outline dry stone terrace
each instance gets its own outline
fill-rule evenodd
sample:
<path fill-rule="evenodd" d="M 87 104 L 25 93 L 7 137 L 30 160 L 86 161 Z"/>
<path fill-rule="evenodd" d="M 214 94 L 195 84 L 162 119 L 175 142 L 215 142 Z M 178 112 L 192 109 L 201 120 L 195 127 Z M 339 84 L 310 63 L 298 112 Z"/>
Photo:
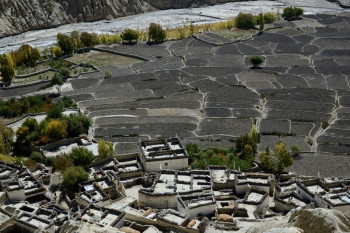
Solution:
<path fill-rule="evenodd" d="M 209 43 L 193 38 L 189 38 L 179 41 L 169 41 L 162 44 L 150 45 L 139 43 L 135 45 L 115 45 L 103 48 L 120 53 L 136 55 L 147 60 L 127 67 L 101 67 L 100 73 L 86 74 L 77 79 L 70 80 L 73 90 L 61 93 L 74 98 L 80 108 L 84 109 L 93 120 L 93 135 L 97 138 L 104 138 L 117 143 L 116 149 L 117 153 L 127 153 L 137 151 L 138 141 L 158 137 L 173 137 L 177 135 L 183 142 L 194 142 L 204 147 L 209 146 L 229 147 L 235 138 L 248 132 L 252 124 L 256 124 L 257 128 L 262 135 L 259 150 L 265 150 L 266 146 L 272 146 L 282 139 L 289 147 L 294 144 L 299 145 L 304 153 L 294 163 L 292 170 L 301 174 L 316 175 L 319 170 L 322 175 L 350 176 L 350 142 L 350 17 L 345 15 L 307 15 L 301 20 L 291 22 L 285 21 L 274 22 L 274 28 L 248 40 L 236 43 L 227 43 L 225 38 L 220 39 L 217 35 L 208 34 L 205 38 L 215 38 Z M 266 57 L 262 69 L 252 69 L 248 58 L 255 53 Z M 32 92 L 32 88 L 1 90 L 0 96 L 21 95 Z M 102 79 L 107 68 L 112 71 L 112 77 Z M 215 45 L 214 41 L 220 41 L 220 45 Z"/>

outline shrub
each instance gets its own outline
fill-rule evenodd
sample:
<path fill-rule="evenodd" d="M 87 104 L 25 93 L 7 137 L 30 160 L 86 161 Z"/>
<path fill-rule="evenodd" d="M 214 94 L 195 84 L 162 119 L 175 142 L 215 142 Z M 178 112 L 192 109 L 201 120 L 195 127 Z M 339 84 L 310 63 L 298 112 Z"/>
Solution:
<path fill-rule="evenodd" d="M 37 163 L 41 163 L 43 159 L 42 154 L 38 152 L 32 152 L 29 157 L 29 159 L 36 161 Z"/>
<path fill-rule="evenodd" d="M 264 18 L 262 13 L 260 13 L 258 17 L 259 18 L 258 23 L 259 21 L 259 30 L 262 31 L 264 30 Z"/>
<path fill-rule="evenodd" d="M 68 117 L 66 118 L 67 126 L 68 137 L 77 137 L 82 134 L 86 133 L 83 124 L 77 118 L 73 117 Z"/>
<path fill-rule="evenodd" d="M 68 54 L 72 54 L 74 52 L 74 48 L 75 48 L 74 42 L 69 36 L 59 33 L 57 35 L 57 43 L 60 48 L 61 48 L 63 53 Z"/>
<path fill-rule="evenodd" d="M 63 96 L 62 102 L 65 108 L 71 107 L 75 107 L 75 105 L 72 99 L 66 96 L 64 98 Z"/>
<path fill-rule="evenodd" d="M 112 74 L 110 70 L 106 70 L 105 73 L 105 77 L 108 78 L 112 77 Z"/>
<path fill-rule="evenodd" d="M 249 29 L 254 28 L 256 24 L 256 20 L 254 16 L 252 14 L 240 13 L 239 13 L 235 20 L 235 25 L 237 28 L 244 29 Z"/>
<path fill-rule="evenodd" d="M 11 164 L 15 162 L 16 160 L 17 159 L 9 155 L 0 154 L 0 161 Z"/>
<path fill-rule="evenodd" d="M 275 21 L 276 20 L 276 16 L 272 13 L 265 13 L 264 15 L 264 19 L 265 23 L 271 23 Z"/>
<path fill-rule="evenodd" d="M 55 157 L 47 157 L 44 162 L 45 165 L 48 166 L 53 166 L 55 161 Z"/>
<path fill-rule="evenodd" d="M 57 85 L 61 85 L 59 86 L 63 85 L 63 81 L 61 76 L 60 74 L 56 72 L 52 78 L 51 80 L 51 84 L 52 86 Z"/>
<path fill-rule="evenodd" d="M 301 148 L 300 148 L 296 145 L 292 145 L 291 147 L 291 151 L 293 155 L 297 156 L 302 152 Z"/>
<path fill-rule="evenodd" d="M 301 8 L 291 7 L 293 6 L 284 8 L 282 15 L 282 18 L 286 19 L 284 20 L 289 20 L 289 21 L 297 19 L 303 14 L 303 10 Z"/>
<path fill-rule="evenodd" d="M 100 140 L 98 143 L 98 152 L 100 157 L 104 158 L 109 156 L 113 156 L 114 155 L 114 151 L 112 143 L 111 144 L 108 140 L 107 142 L 103 140 Z"/>
<path fill-rule="evenodd" d="M 84 33 L 81 33 L 80 38 L 81 42 L 84 47 L 91 47 L 93 45 L 92 42 L 93 39 L 91 34 L 86 32 L 82 32 Z"/>
<path fill-rule="evenodd" d="M 67 168 L 72 167 L 74 166 L 74 162 L 70 155 L 66 154 L 61 154 L 56 157 L 53 164 L 56 171 L 64 172 Z"/>
<path fill-rule="evenodd" d="M 265 61 L 264 60 L 261 56 L 257 55 L 254 55 L 250 57 L 250 62 L 252 63 L 253 67 L 254 68 L 258 68 L 260 64 L 261 64 Z"/>
<path fill-rule="evenodd" d="M 277 173 L 281 173 L 284 169 L 285 168 L 291 166 L 293 163 L 293 159 L 288 150 L 283 142 L 280 143 L 275 145 L 275 148 L 273 152 L 270 151 L 269 147 L 267 147 L 265 152 L 261 152 L 259 156 L 261 163 L 266 170 L 272 172 Z"/>
<path fill-rule="evenodd" d="M 69 76 L 70 73 L 69 70 L 65 67 L 64 67 L 59 70 L 60 76 L 61 74 L 64 78 L 65 77 Z"/>
<path fill-rule="evenodd" d="M 63 177 L 62 185 L 68 190 L 72 191 L 76 191 L 78 186 L 77 185 L 77 184 L 88 180 L 89 175 L 85 171 L 82 167 L 70 167 L 64 172 Z"/>
<path fill-rule="evenodd" d="M 47 112 L 47 119 L 58 119 L 62 118 L 63 114 L 62 115 L 63 109 L 63 107 L 64 106 L 56 104 L 58 105 L 55 105 L 52 109 Z"/>
<path fill-rule="evenodd" d="M 0 70 L 1 74 L 2 77 L 4 82 L 7 82 L 12 80 L 15 75 L 15 71 L 14 68 L 12 68 L 6 65 L 2 65 Z"/>
<path fill-rule="evenodd" d="M 6 126 L 1 120 L 0 123 L 0 154 L 9 154 L 12 148 L 13 132 L 11 128 L 6 127 Z"/>
<path fill-rule="evenodd" d="M 58 58 L 58 57 L 62 56 L 62 50 L 59 46 L 55 46 L 51 48 L 51 54 Z"/>
<path fill-rule="evenodd" d="M 148 37 L 149 41 L 153 41 L 157 43 L 162 42 L 165 40 L 166 36 L 165 30 L 159 24 L 151 23 L 148 30 Z"/>
<path fill-rule="evenodd" d="M 94 154 L 86 148 L 82 147 L 75 147 L 77 148 L 73 148 L 71 154 L 70 154 L 72 159 L 73 159 L 75 165 L 80 165 L 84 166 L 85 165 L 89 165 L 95 158 Z"/>
<path fill-rule="evenodd" d="M 256 155 L 257 147 L 257 142 L 252 138 L 248 135 L 243 135 L 245 136 L 241 136 L 235 140 L 235 153 L 239 156 L 244 156 L 244 152 L 245 148 L 246 145 L 250 145 L 252 149 L 254 155 L 255 153 Z"/>
<path fill-rule="evenodd" d="M 139 34 L 136 30 L 130 29 L 125 29 L 121 35 L 122 40 L 128 43 L 130 43 L 138 40 Z"/>
<path fill-rule="evenodd" d="M 62 121 L 51 119 L 45 126 L 41 133 L 41 141 L 44 145 L 45 144 L 56 141 L 66 138 L 67 134 L 66 126 L 63 121 Z"/>

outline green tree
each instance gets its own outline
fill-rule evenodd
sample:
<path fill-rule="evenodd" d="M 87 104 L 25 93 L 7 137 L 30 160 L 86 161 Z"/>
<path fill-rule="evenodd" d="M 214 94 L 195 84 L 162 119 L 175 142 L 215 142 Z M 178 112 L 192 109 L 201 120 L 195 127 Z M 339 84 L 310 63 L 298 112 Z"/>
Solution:
<path fill-rule="evenodd" d="M 74 51 L 74 44 L 73 40 L 68 36 L 60 33 L 57 36 L 57 43 L 60 48 L 61 48 L 63 53 L 66 54 L 72 54 Z"/>
<path fill-rule="evenodd" d="M 79 32 L 75 30 L 76 31 L 72 31 L 70 35 L 71 40 L 73 41 L 74 47 L 75 50 L 81 47 L 80 33 Z"/>
<path fill-rule="evenodd" d="M 98 152 L 100 157 L 104 158 L 109 156 L 113 156 L 114 155 L 114 151 L 112 143 L 111 144 L 108 140 L 107 142 L 103 140 L 100 140 L 98 143 Z"/>
<path fill-rule="evenodd" d="M 1 120 L 0 122 L 0 154 L 9 154 L 12 148 L 13 138 L 13 132 L 11 128 L 6 127 L 6 126 Z"/>
<path fill-rule="evenodd" d="M 259 30 L 262 31 L 264 30 L 264 18 L 263 13 L 260 13 L 258 17 L 259 17 Z"/>
<path fill-rule="evenodd" d="M 77 137 L 82 134 L 86 133 L 84 126 L 82 122 L 78 120 L 78 118 L 74 116 L 72 116 L 73 114 L 69 115 L 71 116 L 65 118 L 65 119 L 67 123 L 67 128 L 68 136 L 71 137 Z"/>
<path fill-rule="evenodd" d="M 259 156 L 259 158 L 261 162 L 265 169 L 271 172 L 277 173 L 281 173 L 284 169 L 292 165 L 293 163 L 293 159 L 288 150 L 283 142 L 279 142 L 281 143 L 275 145 L 274 153 L 273 151 L 272 153 L 268 147 L 265 152 L 261 152 Z"/>
<path fill-rule="evenodd" d="M 160 24 L 152 23 L 151 23 L 148 30 L 148 37 L 149 41 L 153 41 L 157 43 L 163 42 L 164 41 L 166 37 L 166 33 L 164 29 L 162 28 Z"/>
<path fill-rule="evenodd" d="M 94 154 L 86 148 L 82 147 L 75 147 L 77 148 L 73 148 L 71 154 L 70 154 L 72 159 L 74 160 L 74 164 L 77 165 L 86 166 L 84 165 L 89 165 L 95 158 Z"/>
<path fill-rule="evenodd" d="M 256 20 L 254 16 L 251 14 L 243 13 L 239 13 L 235 20 L 235 26 L 240 29 L 250 29 L 254 28 L 256 24 Z"/>
<path fill-rule="evenodd" d="M 76 185 L 80 183 L 88 180 L 89 176 L 83 168 L 78 166 L 79 167 L 74 166 L 76 167 L 70 167 L 65 171 L 63 175 L 63 179 L 62 184 L 65 189 L 72 191 L 76 191 L 78 186 Z"/>
<path fill-rule="evenodd" d="M 248 135 L 243 135 L 245 136 L 241 136 L 235 140 L 235 153 L 240 156 L 243 155 L 244 149 L 246 145 L 250 145 L 252 147 L 253 153 L 254 154 L 256 154 L 257 148 L 257 142 L 252 138 Z"/>
<path fill-rule="evenodd" d="M 126 29 L 122 32 L 121 37 L 124 42 L 130 43 L 134 42 L 138 40 L 139 34 L 136 30 L 131 29 L 127 28 L 129 29 Z"/>
<path fill-rule="evenodd" d="M 56 72 L 52 78 L 51 81 L 51 86 L 58 85 L 60 86 L 63 85 L 64 82 L 63 81 L 60 73 Z"/>
<path fill-rule="evenodd" d="M 61 56 L 62 55 L 62 51 L 61 47 L 57 46 L 55 46 L 51 48 L 51 54 L 55 56 L 57 58 Z"/>
<path fill-rule="evenodd" d="M 14 63 L 13 55 L 12 57 L 11 53 L 7 53 L 4 59 L 2 64 L 11 68 L 15 68 L 16 66 L 15 61 Z"/>
<path fill-rule="evenodd" d="M 81 42 L 83 47 L 91 47 L 93 44 L 93 39 L 91 34 L 86 32 L 82 32 L 80 36 L 80 40 Z"/>
<path fill-rule="evenodd" d="M 74 166 L 74 162 L 70 155 L 68 154 L 60 154 L 62 155 L 58 155 L 54 161 L 53 167 L 54 165 L 55 170 L 62 172 L 63 172 L 70 167 L 72 167 Z"/>
<path fill-rule="evenodd" d="M 9 66 L 3 64 L 1 67 L 0 71 L 4 82 L 6 82 L 10 81 L 14 78 L 15 74 L 15 70 Z"/>
<path fill-rule="evenodd" d="M 254 55 L 250 57 L 250 61 L 253 65 L 253 68 L 258 68 L 260 64 L 261 64 L 265 61 L 264 60 L 261 56 L 257 55 Z"/>

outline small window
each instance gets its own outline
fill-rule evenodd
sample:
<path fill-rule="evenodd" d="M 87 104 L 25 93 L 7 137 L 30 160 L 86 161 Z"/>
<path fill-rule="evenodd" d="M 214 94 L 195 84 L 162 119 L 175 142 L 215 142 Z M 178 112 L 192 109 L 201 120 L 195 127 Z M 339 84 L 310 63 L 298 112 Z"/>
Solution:
<path fill-rule="evenodd" d="M 168 166 L 168 163 L 165 163 L 165 166 Z"/>

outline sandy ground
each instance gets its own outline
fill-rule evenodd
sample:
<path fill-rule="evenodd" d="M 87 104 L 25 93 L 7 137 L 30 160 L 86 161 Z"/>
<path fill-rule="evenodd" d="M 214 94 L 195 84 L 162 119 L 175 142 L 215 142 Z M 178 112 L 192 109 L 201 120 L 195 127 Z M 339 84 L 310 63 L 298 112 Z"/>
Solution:
<path fill-rule="evenodd" d="M 291 5 L 303 8 L 306 14 L 326 13 L 325 12 L 331 13 L 350 12 L 350 10 L 344 10 L 335 3 L 331 3 L 325 0 L 289 0 L 267 1 L 259 1 L 254 1 L 230 3 L 206 7 L 186 9 L 168 10 L 153 12 L 132 16 L 120 18 L 109 21 L 101 21 L 89 23 L 80 23 L 62 26 L 57 28 L 40 30 L 27 32 L 19 35 L 0 39 L 0 53 L 4 53 L 16 49 L 20 46 L 25 43 L 42 48 L 50 45 L 55 42 L 57 33 L 69 33 L 74 30 L 103 33 L 120 32 L 126 28 L 143 29 L 147 28 L 151 22 L 156 22 L 165 27 L 176 27 L 192 21 L 194 23 L 201 23 L 214 22 L 231 18 L 235 16 L 240 12 L 247 12 L 255 14 L 262 12 L 277 12 L 278 8 L 282 13 L 282 10 L 285 6 Z"/>

